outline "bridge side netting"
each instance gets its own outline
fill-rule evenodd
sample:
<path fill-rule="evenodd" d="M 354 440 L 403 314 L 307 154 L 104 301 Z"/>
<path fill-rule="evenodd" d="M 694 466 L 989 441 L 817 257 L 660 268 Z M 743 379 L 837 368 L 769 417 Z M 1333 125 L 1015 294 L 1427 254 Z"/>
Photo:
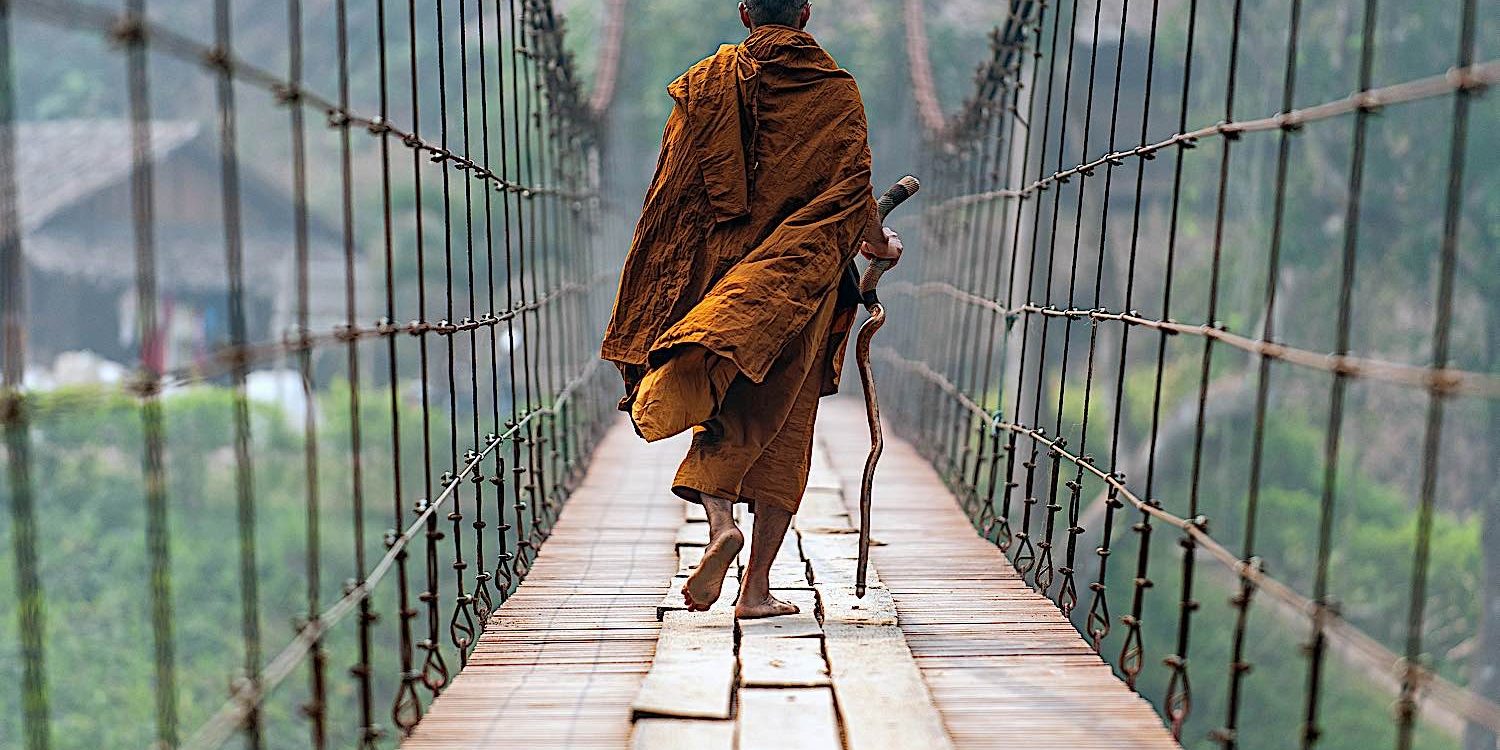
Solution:
<path fill-rule="evenodd" d="M 614 403 L 595 337 L 611 297 L 605 244 L 621 239 L 600 205 L 598 131 L 550 0 L 286 3 L 127 1 L 121 9 L 66 0 L 0 2 L 0 266 L 4 272 L 4 483 L 11 558 L 5 632 L 14 643 L 0 733 L 22 747 L 393 747 L 465 665 L 491 614 L 521 582 L 582 473 Z"/>
<path fill-rule="evenodd" d="M 1152 700 L 1184 745 L 1240 747 L 1493 747 L 1500 721 L 1498 592 L 1500 558 L 1486 544 L 1500 520 L 1494 501 L 1496 353 L 1498 279 L 1485 208 L 1498 192 L 1492 155 L 1471 137 L 1495 125 L 1479 94 L 1500 75 L 1500 64 L 1476 57 L 1484 20 L 1469 0 L 1420 6 L 1359 2 L 1011 0 L 968 101 L 926 137 L 922 223 L 903 266 L 887 277 L 888 345 L 877 353 L 884 411 L 946 477 L 980 532 L 1004 550 L 1028 583 L 1054 600 L 1126 682 Z"/>

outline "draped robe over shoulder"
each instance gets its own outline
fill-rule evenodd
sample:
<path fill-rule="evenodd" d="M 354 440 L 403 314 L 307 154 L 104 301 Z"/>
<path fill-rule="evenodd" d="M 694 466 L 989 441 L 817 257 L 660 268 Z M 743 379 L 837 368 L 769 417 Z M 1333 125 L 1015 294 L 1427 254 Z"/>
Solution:
<path fill-rule="evenodd" d="M 806 326 L 830 294 L 836 294 L 843 270 L 862 239 L 882 240 L 872 191 L 868 130 L 861 97 L 854 80 L 807 33 L 784 26 L 762 26 L 739 45 L 725 45 L 668 86 L 676 105 L 666 125 L 658 164 L 626 263 L 601 355 L 619 366 L 628 390 L 621 408 L 628 408 L 640 379 L 689 344 L 697 344 L 753 383 L 761 383 L 780 352 Z M 858 300 L 841 295 L 822 368 L 823 395 L 836 391 L 845 341 Z"/>

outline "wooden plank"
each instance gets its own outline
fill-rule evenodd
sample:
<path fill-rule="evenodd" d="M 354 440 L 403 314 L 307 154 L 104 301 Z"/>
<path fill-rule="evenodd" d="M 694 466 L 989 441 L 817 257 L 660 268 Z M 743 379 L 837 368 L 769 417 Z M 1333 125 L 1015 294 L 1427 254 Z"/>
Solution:
<path fill-rule="evenodd" d="M 784 638 L 795 638 L 814 637 L 821 634 L 822 630 L 817 618 L 817 599 L 813 592 L 804 589 L 786 590 L 772 589 L 772 596 L 796 605 L 800 610 L 797 614 L 790 615 L 738 621 L 738 628 L 742 636 L 776 636 Z"/>
<path fill-rule="evenodd" d="M 856 530 L 845 507 L 841 487 L 833 487 L 809 488 L 804 494 L 802 504 L 794 520 L 795 527 L 801 532 L 836 533 L 854 533 Z"/>
<path fill-rule="evenodd" d="M 682 587 L 689 578 L 685 574 L 671 578 L 667 591 L 656 605 L 656 616 L 658 620 L 662 619 L 666 613 L 674 611 L 687 611 L 687 607 L 681 591 Z M 713 606 L 716 609 L 724 607 L 732 608 L 738 594 L 740 582 L 731 570 L 724 580 L 720 591 L 720 595 Z"/>
<path fill-rule="evenodd" d="M 680 456 L 684 443 L 675 440 L 648 446 L 635 439 L 623 421 L 610 431 L 596 453 L 597 459 L 563 511 L 524 584 L 489 620 L 464 669 L 427 711 L 413 734 L 402 741 L 403 747 L 418 750 L 459 750 L 495 747 L 495 739 L 526 748 L 628 747 L 631 733 L 631 703 L 652 661 L 658 625 L 653 614 L 663 583 L 679 560 L 671 552 L 681 513 L 674 498 L 658 489 L 647 498 L 634 488 L 642 467 L 665 466 Z M 444 649 L 451 668 L 457 665 L 452 651 Z"/>
<path fill-rule="evenodd" d="M 867 446 L 846 436 L 864 433 L 864 414 L 859 403 L 832 398 L 823 402 L 808 497 L 772 568 L 773 587 L 805 608 L 799 616 L 735 623 L 732 610 L 738 579 L 733 566 L 720 598 L 709 613 L 683 613 L 679 588 L 698 563 L 708 536 L 701 514 L 665 492 L 687 441 L 642 444 L 623 420 L 612 428 L 521 588 L 489 621 L 464 669 L 403 746 L 420 750 L 493 747 L 495 737 L 527 748 L 799 748 L 862 750 L 879 747 L 1176 748 L 1151 706 L 1123 686 L 1052 603 L 1030 590 L 995 547 L 977 536 L 933 470 L 890 432 L 874 498 L 875 546 L 866 598 L 852 596 L 856 542 L 850 493 L 862 470 Z M 735 506 L 742 529 L 751 530 L 751 517 Z"/>
<path fill-rule="evenodd" d="M 678 561 L 677 575 L 690 575 L 692 571 L 696 569 L 701 562 L 705 547 L 696 546 L 680 546 L 677 549 Z"/>
<path fill-rule="evenodd" d="M 683 524 L 678 530 L 676 541 L 676 546 L 693 546 L 702 547 L 707 546 L 710 538 L 709 527 L 706 522 L 689 522 Z"/>
<path fill-rule="evenodd" d="M 740 713 L 738 724 L 738 750 L 842 750 L 832 694 L 825 688 L 778 689 L 744 688 L 739 691 Z"/>
<path fill-rule="evenodd" d="M 799 559 L 784 561 L 779 557 L 773 565 L 770 574 L 770 586 L 774 589 L 798 589 L 811 590 L 811 584 L 809 583 L 806 562 Z"/>
<path fill-rule="evenodd" d="M 830 678 L 821 640 L 817 638 L 788 638 L 776 636 L 747 634 L 742 636 L 739 647 L 740 685 L 747 687 L 815 687 L 830 685 Z"/>
<path fill-rule="evenodd" d="M 801 537 L 801 547 L 804 558 L 813 562 L 821 560 L 858 560 L 858 534 L 803 533 Z M 847 568 L 852 572 L 854 564 L 850 563 Z"/>
<path fill-rule="evenodd" d="M 890 544 L 873 546 L 870 559 L 894 605 L 901 628 L 842 620 L 858 613 L 849 608 L 838 614 L 845 585 L 852 585 L 852 560 L 841 542 L 803 538 L 814 576 L 825 610 L 836 613 L 832 622 L 825 617 L 825 647 L 850 750 L 868 747 L 927 746 L 931 739 L 909 738 L 898 744 L 880 733 L 903 730 L 883 723 L 891 714 L 860 708 L 867 705 L 908 704 L 916 700 L 914 668 L 955 748 L 1025 747 L 1034 750 L 1101 748 L 1178 748 L 1151 706 L 1119 681 L 1051 602 L 1031 591 L 999 550 L 978 536 L 936 473 L 910 446 L 887 431 L 886 447 L 874 488 L 873 535 Z M 842 437 L 865 428 L 863 409 L 857 404 L 828 399 L 820 412 L 816 456 L 823 455 L 846 486 L 856 486 L 863 469 L 866 447 Z M 877 669 L 881 680 L 868 679 Z"/>
<path fill-rule="evenodd" d="M 928 748 L 932 750 L 946 750 L 953 747 L 936 706 L 902 633 L 893 623 L 889 625 L 834 624 L 826 627 L 825 646 L 834 690 L 851 750 L 876 750 L 882 748 Z M 886 613 L 894 620 L 894 611 Z"/>
<path fill-rule="evenodd" d="M 814 584 L 822 606 L 824 624 L 833 624 L 880 626 L 897 626 L 897 613 L 893 599 L 888 589 L 879 584 L 868 587 L 863 598 L 856 597 L 853 584 L 821 582 Z"/>
<path fill-rule="evenodd" d="M 732 689 L 737 666 L 734 651 L 733 613 L 722 610 L 711 610 L 705 613 L 667 612 L 664 618 L 654 660 L 632 704 L 633 716 L 661 716 L 683 718 L 730 718 Z"/>
<path fill-rule="evenodd" d="M 695 720 L 650 718 L 636 721 L 632 737 L 632 750 L 733 750 L 735 735 L 735 722 L 727 720 Z"/>

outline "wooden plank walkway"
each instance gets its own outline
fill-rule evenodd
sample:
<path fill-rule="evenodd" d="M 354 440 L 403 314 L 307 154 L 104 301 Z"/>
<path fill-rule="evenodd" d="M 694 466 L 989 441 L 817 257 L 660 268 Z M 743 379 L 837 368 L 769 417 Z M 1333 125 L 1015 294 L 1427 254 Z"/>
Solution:
<path fill-rule="evenodd" d="M 1177 747 L 1150 704 L 1124 686 L 1051 602 L 1024 583 L 997 548 L 978 536 L 938 476 L 907 442 L 892 439 L 889 427 L 873 496 L 872 538 L 885 543 L 872 549 L 871 560 L 894 598 L 901 628 L 957 748 L 1026 748 L 1030 750 L 1068 750 Z M 819 442 L 835 474 L 854 490 L 844 496 L 857 513 L 857 490 L 868 450 L 866 418 L 860 405 L 845 401 L 820 411 Z"/>
<path fill-rule="evenodd" d="M 864 600 L 853 597 L 855 491 L 867 446 L 862 406 L 851 398 L 824 401 L 809 493 L 772 571 L 777 595 L 802 605 L 802 614 L 736 623 L 731 610 L 739 569 L 733 566 L 719 601 L 709 613 L 684 613 L 678 589 L 698 560 L 707 537 L 701 509 L 682 503 L 665 490 L 686 445 L 681 439 L 647 446 L 623 422 L 611 432 L 520 591 L 495 614 L 469 663 L 404 745 L 413 748 L 638 748 L 875 750 L 879 748 L 1176 748 L 1149 705 L 1122 685 L 1051 604 L 1022 583 L 999 552 L 976 535 L 937 477 L 908 445 L 889 439 L 877 489 L 871 587 Z M 748 536 L 753 516 L 742 519 Z"/>

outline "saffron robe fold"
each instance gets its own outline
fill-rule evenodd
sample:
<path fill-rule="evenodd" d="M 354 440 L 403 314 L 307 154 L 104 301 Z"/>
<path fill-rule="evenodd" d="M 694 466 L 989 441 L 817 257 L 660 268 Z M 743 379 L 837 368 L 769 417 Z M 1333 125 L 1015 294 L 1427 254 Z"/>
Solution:
<path fill-rule="evenodd" d="M 739 45 L 725 45 L 667 87 L 676 104 L 665 128 L 658 164 L 625 266 L 601 355 L 619 366 L 628 392 L 620 407 L 628 410 L 642 377 L 671 358 L 674 348 L 694 343 L 732 364 L 737 374 L 760 384 L 784 347 L 804 329 L 837 286 L 861 239 L 883 241 L 872 192 L 868 130 L 861 97 L 854 80 L 807 33 L 784 26 L 762 26 Z M 823 396 L 837 390 L 845 341 L 858 299 L 840 298 L 821 372 Z"/>

